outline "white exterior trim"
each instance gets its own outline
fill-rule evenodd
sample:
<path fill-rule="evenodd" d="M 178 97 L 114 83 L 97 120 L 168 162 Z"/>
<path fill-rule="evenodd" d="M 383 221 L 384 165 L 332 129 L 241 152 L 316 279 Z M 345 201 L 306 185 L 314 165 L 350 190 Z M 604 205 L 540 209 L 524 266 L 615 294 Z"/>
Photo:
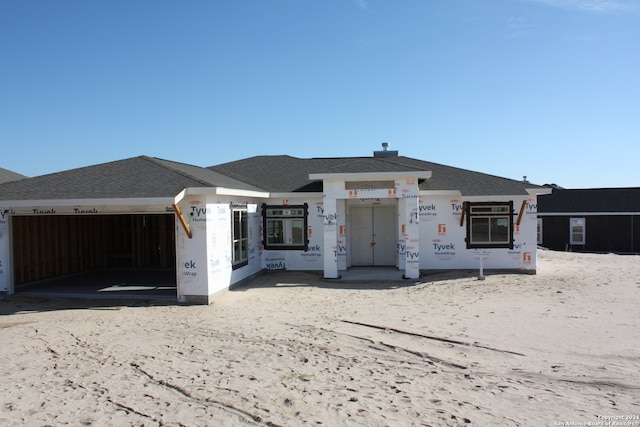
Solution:
<path fill-rule="evenodd" d="M 46 207 L 69 206 L 102 206 L 106 205 L 115 206 L 130 206 L 153 205 L 165 205 L 170 207 L 173 202 L 173 198 L 164 197 L 160 198 L 136 198 L 82 199 L 60 199 L 38 200 L 19 200 L 15 201 L 7 200 L 0 201 L 0 206 L 14 208 L 35 207 L 48 206 Z"/>
<path fill-rule="evenodd" d="M 270 194 L 269 192 L 262 192 L 250 190 L 233 189 L 222 187 L 189 187 L 184 189 L 176 195 L 172 203 L 178 203 L 187 196 L 194 195 L 218 195 L 233 196 L 246 197 L 265 198 L 269 198 Z"/>
<path fill-rule="evenodd" d="M 640 215 L 640 212 L 554 212 L 539 212 L 536 214 L 540 217 L 549 216 L 635 216 Z"/>
<path fill-rule="evenodd" d="M 309 199 L 317 198 L 322 196 L 322 192 L 271 192 L 269 198 L 274 199 L 298 199 L 302 198 Z"/>
<path fill-rule="evenodd" d="M 463 197 L 461 192 L 458 190 L 420 190 L 419 193 L 420 196 L 446 196 Z"/>
<path fill-rule="evenodd" d="M 526 190 L 528 194 L 533 195 L 543 195 L 552 194 L 553 188 L 543 187 L 541 188 L 527 188 Z"/>

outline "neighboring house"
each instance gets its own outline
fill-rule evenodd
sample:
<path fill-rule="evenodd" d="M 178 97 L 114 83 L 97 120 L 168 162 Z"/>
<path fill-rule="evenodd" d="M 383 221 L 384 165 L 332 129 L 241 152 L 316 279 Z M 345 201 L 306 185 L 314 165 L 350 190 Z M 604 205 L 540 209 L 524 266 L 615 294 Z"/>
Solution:
<path fill-rule="evenodd" d="M 19 180 L 27 178 L 26 176 L 11 171 L 3 168 L 0 168 L 0 184 L 2 183 Z"/>
<path fill-rule="evenodd" d="M 301 159 L 289 156 L 259 156 L 206 168 L 143 156 L 0 185 L 0 291 L 13 292 L 16 285 L 50 277 L 101 268 L 173 269 L 176 278 L 178 301 L 210 304 L 214 294 L 266 269 L 305 270 L 317 271 L 328 279 L 338 279 L 343 271 L 356 266 L 390 266 L 402 271 L 405 278 L 416 279 L 426 270 L 477 269 L 481 257 L 486 269 L 511 269 L 534 273 L 536 269 L 536 197 L 552 190 L 530 184 L 401 156 L 385 149 L 370 157 Z"/>
<path fill-rule="evenodd" d="M 538 244 L 549 249 L 589 252 L 640 253 L 640 188 L 630 188 L 568 189 L 554 188 L 552 193 L 538 198 Z"/>

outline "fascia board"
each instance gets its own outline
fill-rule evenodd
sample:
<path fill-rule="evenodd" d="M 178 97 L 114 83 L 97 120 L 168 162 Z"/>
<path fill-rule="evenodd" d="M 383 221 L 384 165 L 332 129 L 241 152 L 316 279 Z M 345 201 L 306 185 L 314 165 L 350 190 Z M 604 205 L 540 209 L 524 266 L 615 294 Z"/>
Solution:
<path fill-rule="evenodd" d="M 5 207 L 18 208 L 22 208 L 34 206 L 41 207 L 95 206 L 118 206 L 163 205 L 170 206 L 173 202 L 172 198 L 162 197 L 164 198 L 144 198 L 100 199 L 56 199 L 34 200 L 14 200 L 16 201 L 6 200 L 0 201 L 0 206 Z"/>
<path fill-rule="evenodd" d="M 420 190 L 419 193 L 420 196 L 449 196 L 462 197 L 462 193 L 458 190 Z"/>
<path fill-rule="evenodd" d="M 216 187 L 216 194 L 220 195 L 237 196 L 245 197 L 264 198 L 269 198 L 270 194 L 269 192 L 257 191 L 252 190 L 232 189 L 227 188 L 223 187 Z"/>
<path fill-rule="evenodd" d="M 633 216 L 640 215 L 640 212 L 633 212 L 628 212 L 537 212 L 537 216 L 541 217 L 560 216 L 586 217 L 587 216 Z"/>
<path fill-rule="evenodd" d="M 269 198 L 274 199 L 283 199 L 281 198 L 289 199 L 302 198 L 306 199 L 323 198 L 323 192 L 278 192 L 276 193 L 271 193 Z"/>
<path fill-rule="evenodd" d="M 174 199 L 173 203 L 177 203 L 189 195 L 219 195 L 243 197 L 264 198 L 269 198 L 270 193 L 250 190 L 233 189 L 222 187 L 189 187 L 181 191 Z"/>
<path fill-rule="evenodd" d="M 550 188 L 545 187 L 543 188 L 527 188 L 526 190 L 528 194 L 533 195 L 544 195 L 551 194 L 553 190 L 554 189 Z"/>

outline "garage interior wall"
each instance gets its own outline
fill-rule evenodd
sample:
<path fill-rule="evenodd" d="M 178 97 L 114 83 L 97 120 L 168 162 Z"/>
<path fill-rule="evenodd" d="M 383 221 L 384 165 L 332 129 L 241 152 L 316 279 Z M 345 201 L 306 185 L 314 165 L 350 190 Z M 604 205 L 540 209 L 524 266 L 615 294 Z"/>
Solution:
<path fill-rule="evenodd" d="M 15 216 L 12 219 L 12 228 L 14 279 L 16 285 L 62 275 L 98 269 L 126 268 L 131 269 L 175 269 L 175 215 L 129 215 Z"/>

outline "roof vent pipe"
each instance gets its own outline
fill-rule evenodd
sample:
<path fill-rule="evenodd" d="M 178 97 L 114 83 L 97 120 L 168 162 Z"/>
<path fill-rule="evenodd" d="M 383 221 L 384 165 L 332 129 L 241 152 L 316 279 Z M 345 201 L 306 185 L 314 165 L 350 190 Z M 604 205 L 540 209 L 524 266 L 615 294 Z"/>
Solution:
<path fill-rule="evenodd" d="M 374 157 L 397 157 L 398 155 L 398 151 L 393 151 L 389 150 L 390 144 L 387 142 L 383 142 L 382 145 L 382 151 L 374 151 Z"/>

